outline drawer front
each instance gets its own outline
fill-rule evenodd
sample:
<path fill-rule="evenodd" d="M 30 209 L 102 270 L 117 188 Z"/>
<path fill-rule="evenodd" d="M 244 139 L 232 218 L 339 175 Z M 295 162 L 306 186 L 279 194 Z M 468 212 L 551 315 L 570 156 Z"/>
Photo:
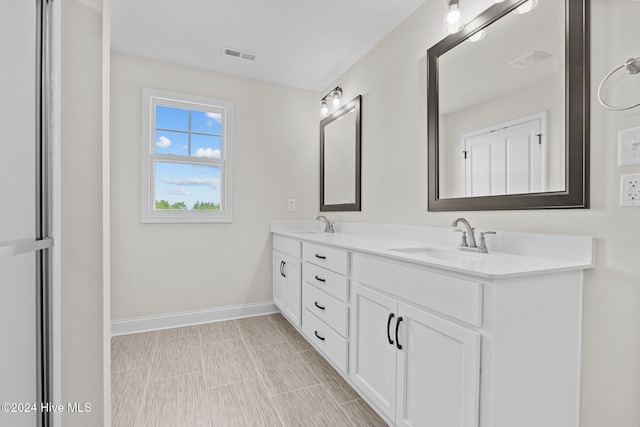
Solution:
<path fill-rule="evenodd" d="M 341 301 L 348 302 L 349 294 L 349 279 L 346 277 L 318 266 L 305 262 L 303 266 L 303 280 L 315 286 Z"/>
<path fill-rule="evenodd" d="M 313 264 L 318 265 L 333 271 L 344 275 L 348 275 L 348 252 L 344 250 L 305 242 L 303 244 L 303 259 Z"/>
<path fill-rule="evenodd" d="M 300 259 L 301 257 L 301 241 L 277 235 L 273 235 L 273 248 L 274 250 L 285 254 L 295 258 Z"/>
<path fill-rule="evenodd" d="M 359 254 L 353 254 L 353 282 L 359 282 L 389 293 L 412 303 L 420 305 L 476 326 L 482 326 L 482 284 L 404 265 L 398 264 Z"/>
<path fill-rule="evenodd" d="M 337 367 L 344 373 L 348 372 L 348 341 L 342 337 L 323 322 L 306 309 L 303 309 L 302 326 L 303 332 L 312 343 Z"/>
<path fill-rule="evenodd" d="M 305 308 L 344 337 L 347 337 L 348 329 L 348 306 L 344 304 L 313 286 L 305 282 L 303 285 L 302 297 L 304 309 Z"/>

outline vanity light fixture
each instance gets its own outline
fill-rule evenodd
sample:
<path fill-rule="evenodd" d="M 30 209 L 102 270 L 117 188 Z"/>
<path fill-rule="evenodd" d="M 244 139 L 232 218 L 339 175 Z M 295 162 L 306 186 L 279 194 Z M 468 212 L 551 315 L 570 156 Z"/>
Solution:
<path fill-rule="evenodd" d="M 321 117 L 326 117 L 329 112 L 328 99 L 331 98 L 331 104 L 333 109 L 336 110 L 340 107 L 342 95 L 342 90 L 340 87 L 336 87 L 324 96 L 321 100 L 321 106 L 320 113 Z"/>
<path fill-rule="evenodd" d="M 538 0 L 528 0 L 528 1 L 524 3 L 518 7 L 512 12 L 515 14 L 522 14 L 527 13 L 533 10 L 538 4 Z"/>
<path fill-rule="evenodd" d="M 486 35 L 486 31 L 484 30 L 482 30 L 475 33 L 466 40 L 469 42 L 476 42 L 482 40 Z"/>
<path fill-rule="evenodd" d="M 445 26 L 447 33 L 452 34 L 459 32 L 462 28 L 461 21 L 460 0 L 447 0 L 447 5 L 448 11 L 445 17 Z"/>

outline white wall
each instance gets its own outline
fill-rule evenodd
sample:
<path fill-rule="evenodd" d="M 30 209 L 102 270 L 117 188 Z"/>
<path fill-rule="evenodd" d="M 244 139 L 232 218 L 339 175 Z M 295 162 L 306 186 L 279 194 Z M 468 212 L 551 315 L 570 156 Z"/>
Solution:
<path fill-rule="evenodd" d="M 640 209 L 619 207 L 619 183 L 621 173 L 640 173 L 640 166 L 618 168 L 617 163 L 617 130 L 640 126 L 639 109 L 618 113 L 605 110 L 598 103 L 595 94 L 599 82 L 608 71 L 628 58 L 640 56 L 637 42 L 640 38 L 640 3 L 621 0 L 592 0 L 591 69 L 592 73 L 591 152 L 591 210 L 468 212 L 462 213 L 480 230 L 512 230 L 597 236 L 597 267 L 585 274 L 582 390 L 582 427 L 634 427 L 640 425 L 640 340 L 640 264 L 638 260 L 638 238 L 640 234 Z M 327 87 L 342 86 L 345 100 L 362 93 L 363 128 L 362 213 L 332 213 L 331 220 L 447 226 L 459 212 L 429 213 L 427 206 L 426 50 L 442 38 L 442 8 L 439 2 L 427 0 L 426 4 L 370 51 L 344 75 Z M 635 84 L 630 80 L 621 81 L 636 98 L 640 92 L 640 77 L 635 76 Z M 492 4 L 489 0 L 464 3 L 481 9 Z"/>
<path fill-rule="evenodd" d="M 272 301 L 270 219 L 309 219 L 317 213 L 319 196 L 318 98 L 316 93 L 190 68 L 113 53 L 111 68 L 111 132 L 112 320 L 118 320 Z M 230 100 L 234 102 L 233 219 L 232 224 L 140 224 L 140 192 L 141 96 L 143 87 L 147 87 Z M 297 198 L 297 212 L 287 213 L 288 198 Z"/>
<path fill-rule="evenodd" d="M 60 8 L 60 119 L 60 199 L 60 233 L 55 242 L 60 251 L 60 343 L 61 393 L 60 400 L 52 403 L 65 405 L 69 402 L 91 403 L 91 413 L 62 413 L 62 426 L 98 426 L 103 424 L 103 327 L 102 232 L 102 30 L 101 0 L 90 4 L 85 0 L 62 0 Z"/>

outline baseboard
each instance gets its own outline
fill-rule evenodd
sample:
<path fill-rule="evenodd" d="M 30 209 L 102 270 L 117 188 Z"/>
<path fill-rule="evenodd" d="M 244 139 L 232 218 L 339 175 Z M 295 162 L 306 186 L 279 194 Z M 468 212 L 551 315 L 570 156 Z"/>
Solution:
<path fill-rule="evenodd" d="M 271 302 L 260 303 L 217 308 L 187 312 L 173 313 L 164 315 L 140 317 L 120 320 L 111 321 L 111 332 L 112 336 L 180 327 L 189 326 L 198 324 L 222 321 L 268 314 L 278 313 L 279 309 Z"/>

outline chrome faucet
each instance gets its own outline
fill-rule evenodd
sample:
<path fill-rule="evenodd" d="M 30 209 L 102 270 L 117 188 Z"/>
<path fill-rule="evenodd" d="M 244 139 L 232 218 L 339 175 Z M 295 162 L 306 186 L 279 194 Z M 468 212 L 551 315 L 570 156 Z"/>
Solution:
<path fill-rule="evenodd" d="M 316 220 L 323 220 L 325 223 L 325 228 L 324 232 L 329 233 L 334 233 L 334 229 L 333 227 L 334 223 L 328 220 L 324 215 L 319 215 L 321 216 L 316 217 Z"/>
<path fill-rule="evenodd" d="M 458 223 L 461 221 L 466 228 L 466 234 L 468 237 L 468 242 L 465 246 L 464 241 L 460 248 L 461 249 L 465 247 L 470 248 L 478 248 L 475 239 L 474 230 L 475 230 L 465 218 L 460 217 L 453 220 L 452 227 L 457 227 Z"/>
<path fill-rule="evenodd" d="M 474 232 L 475 229 L 471 227 L 468 221 L 461 217 L 455 219 L 452 224 L 453 228 L 457 226 L 459 222 L 463 223 L 467 231 L 463 230 L 455 229 L 454 231 L 462 231 L 462 239 L 458 250 L 466 251 L 470 251 L 482 253 L 488 253 L 488 249 L 486 245 L 485 236 L 487 234 L 496 234 L 496 231 L 486 231 L 480 233 L 480 241 L 479 246 L 476 242 Z M 468 235 L 468 241 L 466 240 Z"/>

